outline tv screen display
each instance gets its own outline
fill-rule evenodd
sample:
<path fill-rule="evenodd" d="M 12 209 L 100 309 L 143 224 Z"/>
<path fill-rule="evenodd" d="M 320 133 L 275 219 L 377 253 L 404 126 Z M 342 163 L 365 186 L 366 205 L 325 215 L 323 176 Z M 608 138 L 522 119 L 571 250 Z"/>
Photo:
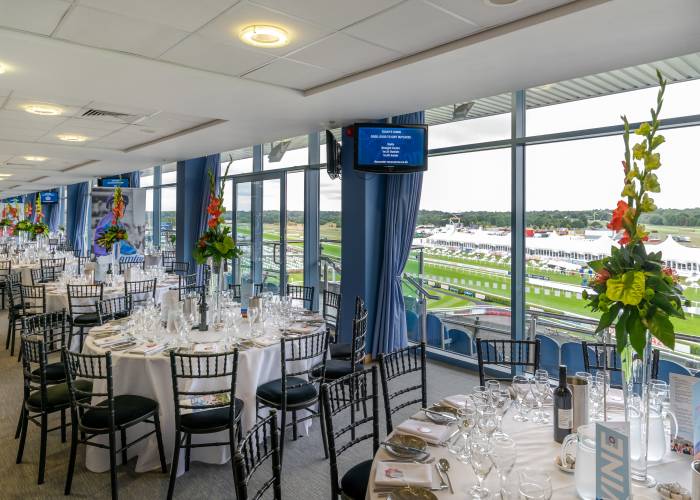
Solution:
<path fill-rule="evenodd" d="M 58 201 L 58 193 L 56 192 L 41 192 L 40 195 L 41 202 L 45 204 L 48 203 L 57 203 Z"/>
<path fill-rule="evenodd" d="M 375 124 L 362 123 L 355 125 L 355 170 L 379 173 L 406 173 L 427 170 L 427 127 L 422 125 L 409 125 Z"/>
<path fill-rule="evenodd" d="M 130 187 L 128 178 L 119 178 L 113 177 L 115 178 L 106 178 L 100 179 L 99 184 L 102 187 L 119 187 L 126 188 Z"/>

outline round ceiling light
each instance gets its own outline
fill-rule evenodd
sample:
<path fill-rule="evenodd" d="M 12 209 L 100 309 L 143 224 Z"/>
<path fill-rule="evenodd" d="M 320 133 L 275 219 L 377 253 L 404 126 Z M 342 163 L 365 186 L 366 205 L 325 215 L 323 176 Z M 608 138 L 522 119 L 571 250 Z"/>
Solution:
<path fill-rule="evenodd" d="M 498 7 L 502 6 L 506 6 L 514 4 L 520 1 L 521 0 L 485 0 L 486 5 L 498 6 Z"/>
<path fill-rule="evenodd" d="M 86 136 L 75 134 L 61 134 L 57 136 L 60 140 L 68 142 L 83 142 L 87 141 L 88 138 Z"/>
<path fill-rule="evenodd" d="M 59 115 L 63 113 L 63 109 L 57 106 L 46 104 L 28 104 L 23 106 L 23 108 L 26 112 L 42 116 L 55 116 Z"/>
<path fill-rule="evenodd" d="M 7 70 L 9 68 L 2 63 L 0 63 L 0 74 L 4 74 Z"/>
<path fill-rule="evenodd" d="M 26 161 L 37 162 L 42 162 L 47 160 L 47 157 L 39 156 L 24 156 L 24 158 Z"/>
<path fill-rule="evenodd" d="M 279 27 L 268 25 L 251 25 L 240 31 L 240 38 L 243 42 L 257 47 L 272 48 L 286 46 L 289 42 L 289 37 L 287 31 Z"/>

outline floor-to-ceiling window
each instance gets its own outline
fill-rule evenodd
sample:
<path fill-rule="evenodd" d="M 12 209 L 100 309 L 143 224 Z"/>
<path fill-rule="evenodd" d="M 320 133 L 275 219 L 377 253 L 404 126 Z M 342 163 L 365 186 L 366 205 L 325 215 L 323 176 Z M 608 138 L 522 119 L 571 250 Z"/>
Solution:
<path fill-rule="evenodd" d="M 327 283 L 331 291 L 340 292 L 339 288 L 342 270 L 340 266 L 342 249 L 341 240 L 341 221 L 342 199 L 341 179 L 337 177 L 331 177 L 325 168 L 320 171 L 319 202 L 319 226 L 321 262 L 319 268 L 321 283 Z M 320 159 L 321 163 L 326 163 L 326 154 L 325 133 L 321 138 L 323 142 L 320 149 Z M 341 141 L 340 128 L 332 131 L 337 141 Z"/>

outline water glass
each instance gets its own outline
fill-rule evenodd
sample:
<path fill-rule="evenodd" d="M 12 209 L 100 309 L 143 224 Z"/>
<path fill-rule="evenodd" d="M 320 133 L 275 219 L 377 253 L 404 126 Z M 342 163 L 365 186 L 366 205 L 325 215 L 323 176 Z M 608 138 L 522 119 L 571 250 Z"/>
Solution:
<path fill-rule="evenodd" d="M 496 436 L 507 436 L 507 434 L 503 431 L 502 426 L 503 417 L 511 406 L 512 401 L 510 393 L 508 389 L 500 389 L 500 390 L 492 394 L 492 398 L 497 418 L 497 428 L 494 434 Z"/>
<path fill-rule="evenodd" d="M 481 436 L 490 439 L 498 426 L 496 412 L 495 408 L 491 406 L 480 406 L 478 412 L 477 427 Z"/>
<path fill-rule="evenodd" d="M 491 456 L 498 475 L 501 491 L 501 497 L 505 496 L 503 492 L 506 487 L 507 479 L 511 472 L 515 464 L 517 457 L 516 443 L 510 438 L 506 436 L 494 436 L 491 441 L 492 451 Z"/>
<path fill-rule="evenodd" d="M 552 495 L 552 491 L 551 480 L 548 474 L 529 468 L 519 470 L 519 484 L 518 488 L 519 494 L 519 499 L 524 500 L 549 500 Z"/>
<path fill-rule="evenodd" d="M 533 383 L 531 387 L 536 403 L 536 411 L 531 421 L 538 423 L 549 424 L 550 420 L 549 415 L 544 412 L 543 409 L 544 402 L 551 391 L 549 376 L 547 370 L 536 370 Z"/>
<path fill-rule="evenodd" d="M 516 394 L 518 406 L 518 413 L 513 418 L 517 421 L 524 422 L 529 420 L 528 415 L 528 409 L 526 406 L 526 399 L 531 390 L 531 383 L 530 379 L 522 375 L 517 375 L 513 377 L 512 386 Z"/>
<path fill-rule="evenodd" d="M 468 463 L 470 459 L 470 441 L 472 432 L 477 423 L 478 414 L 476 408 L 468 405 L 459 410 L 459 414 L 458 427 L 460 431 L 464 445 L 458 457 L 459 460 L 464 463 Z"/>
<path fill-rule="evenodd" d="M 477 484 L 472 487 L 469 491 L 471 498 L 487 498 L 491 495 L 487 489 L 483 487 L 483 482 L 485 478 L 491 470 L 494 464 L 491 456 L 492 448 L 488 440 L 481 438 L 474 438 L 470 444 L 470 463 L 477 479 Z"/>

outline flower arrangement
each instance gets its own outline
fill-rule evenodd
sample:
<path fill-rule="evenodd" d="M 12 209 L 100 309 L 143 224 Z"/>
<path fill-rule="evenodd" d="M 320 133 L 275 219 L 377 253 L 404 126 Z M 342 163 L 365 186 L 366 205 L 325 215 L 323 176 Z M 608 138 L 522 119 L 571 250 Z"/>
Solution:
<path fill-rule="evenodd" d="M 239 257 L 242 253 L 240 249 L 236 247 L 235 243 L 230 234 L 230 228 L 224 224 L 224 220 L 222 216 L 225 212 L 225 208 L 223 204 L 224 180 L 228 173 L 228 170 L 232 162 L 229 163 L 217 191 L 217 187 L 214 176 L 209 170 L 210 191 L 209 198 L 209 203 L 207 209 L 208 216 L 207 225 L 207 229 L 199 239 L 197 244 L 193 252 L 193 256 L 198 264 L 204 264 L 210 256 L 217 264 L 222 261 Z"/>
<path fill-rule="evenodd" d="M 660 87 L 655 108 L 651 109 L 651 123 L 643 123 L 633 132 L 642 140 L 630 148 L 630 128 L 627 118 L 623 114 L 625 155 L 622 164 L 624 175 L 624 187 L 620 195 L 626 199 L 618 201 L 608 228 L 621 233 L 620 248 L 611 248 L 611 256 L 588 263 L 597 274 L 591 284 L 595 294 L 584 293 L 583 297 L 592 310 L 603 312 L 595 332 L 600 332 L 614 324 L 617 350 L 623 357 L 623 364 L 632 357 L 631 348 L 641 356 L 647 344 L 646 331 L 667 347 L 673 349 L 675 344 L 675 331 L 671 318 L 685 318 L 682 306 L 688 303 L 683 296 L 678 277 L 674 271 L 663 264 L 661 252 L 648 253 L 643 242 L 648 240 L 648 234 L 639 222 L 640 216 L 656 209 L 651 193 L 660 193 L 660 184 L 655 172 L 662 166 L 658 149 L 665 141 L 664 137 L 657 133 L 660 125 L 659 119 L 666 85 L 661 73 L 656 71 Z"/>
<path fill-rule="evenodd" d="M 46 235 L 48 234 L 49 230 L 48 226 L 43 221 L 44 214 L 43 211 L 40 194 L 37 194 L 36 201 L 36 211 L 35 222 L 33 225 L 32 232 L 35 236 Z"/>
<path fill-rule="evenodd" d="M 112 211 L 112 219 L 111 224 L 103 234 L 98 238 L 97 243 L 108 252 L 112 250 L 114 244 L 124 240 L 128 240 L 128 235 L 125 227 L 120 223 L 125 211 L 125 203 L 122 194 L 121 187 L 116 187 L 114 193 Z"/>
<path fill-rule="evenodd" d="M 25 202 L 25 207 L 24 212 L 26 220 L 27 219 L 31 218 L 33 213 L 33 209 L 31 204 L 27 202 L 26 204 Z"/>

